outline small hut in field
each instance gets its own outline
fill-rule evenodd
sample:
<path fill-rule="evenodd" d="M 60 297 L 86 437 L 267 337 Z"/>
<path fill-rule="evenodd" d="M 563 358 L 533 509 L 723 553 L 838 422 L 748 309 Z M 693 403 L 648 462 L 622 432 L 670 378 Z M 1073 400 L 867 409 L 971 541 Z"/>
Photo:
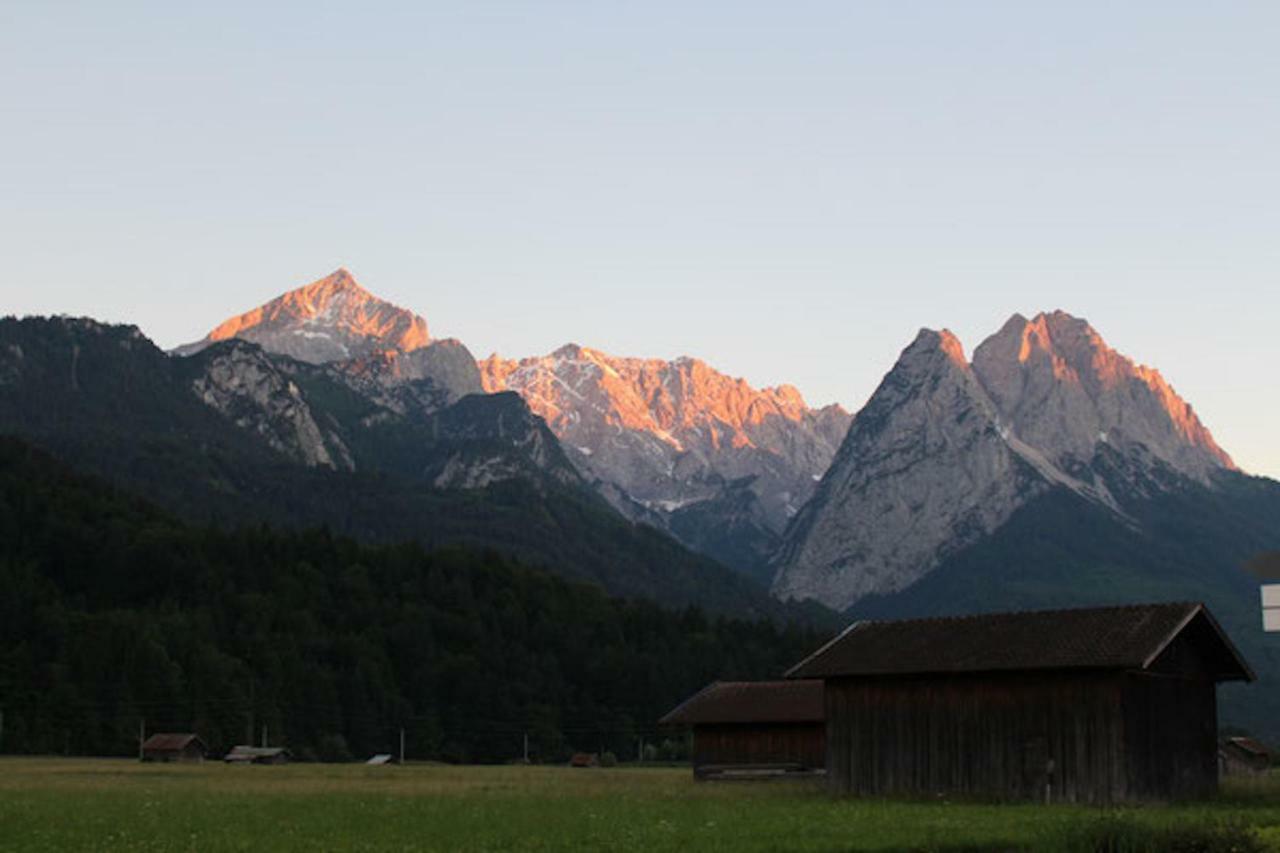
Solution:
<path fill-rule="evenodd" d="M 1271 752 L 1267 747 L 1251 737 L 1229 737 L 1223 740 L 1219 748 L 1219 769 L 1221 774 L 1234 776 L 1245 775 L 1259 775 L 1268 772 L 1271 765 Z"/>
<path fill-rule="evenodd" d="M 692 761 L 694 777 L 698 779 L 817 771 L 823 769 L 825 758 L 823 683 L 819 679 L 751 682 L 714 682 L 675 708 L 660 720 L 661 725 L 690 727 L 693 735 Z"/>
<path fill-rule="evenodd" d="M 1253 680 L 1253 673 L 1204 605 L 1183 603 L 981 615 L 965 617 L 857 623 L 788 672 L 789 677 L 825 680 L 828 782 L 834 793 L 933 795 L 946 793 L 1086 803 L 1196 798 L 1216 791 L 1218 772 L 1216 683 Z"/>
<path fill-rule="evenodd" d="M 207 749 L 204 743 L 195 733 L 158 733 L 152 735 L 143 742 L 141 750 L 141 759 L 146 762 L 200 762 L 204 760 Z"/>

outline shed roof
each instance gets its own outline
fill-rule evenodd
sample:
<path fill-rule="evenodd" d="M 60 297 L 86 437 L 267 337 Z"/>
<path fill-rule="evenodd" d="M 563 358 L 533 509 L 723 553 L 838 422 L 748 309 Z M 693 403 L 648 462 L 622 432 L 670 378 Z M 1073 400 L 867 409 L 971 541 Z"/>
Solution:
<path fill-rule="evenodd" d="M 1255 739 L 1250 737 L 1228 737 L 1223 745 L 1237 748 L 1245 752 L 1260 758 L 1270 758 L 1270 750 L 1265 746 Z"/>
<path fill-rule="evenodd" d="M 858 622 L 786 673 L 788 678 L 802 678 L 1078 669 L 1148 669 L 1176 637 L 1185 632 L 1196 642 L 1216 680 L 1253 680 L 1254 674 L 1206 608 L 1200 603 L 1164 603 L 1110 607 L 1018 612 L 910 620 Z"/>
<path fill-rule="evenodd" d="M 786 681 L 734 682 L 713 682 L 660 719 L 661 724 L 754 723 L 787 723 L 820 722 L 824 720 L 824 686 L 822 680 L 792 680 Z"/>
<path fill-rule="evenodd" d="M 195 741 L 203 749 L 204 745 L 200 738 L 195 733 L 158 733 L 150 736 L 143 742 L 143 750 L 158 751 L 182 750 Z"/>
<path fill-rule="evenodd" d="M 253 758 L 262 757 L 273 757 L 283 754 L 288 755 L 289 751 L 283 747 L 257 747 L 249 745 L 237 745 L 232 748 L 228 755 L 231 756 L 240 756 Z"/>

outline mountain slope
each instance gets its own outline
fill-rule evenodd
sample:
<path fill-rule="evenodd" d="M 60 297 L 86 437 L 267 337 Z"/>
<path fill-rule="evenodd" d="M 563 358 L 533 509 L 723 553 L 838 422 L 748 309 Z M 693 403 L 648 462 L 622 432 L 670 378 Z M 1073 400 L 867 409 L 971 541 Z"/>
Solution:
<path fill-rule="evenodd" d="M 726 376 L 693 358 L 671 360 L 620 358 L 571 343 L 549 355 L 515 361 L 492 356 L 480 364 L 487 391 L 515 390 L 549 423 L 577 467 L 607 495 L 617 495 L 615 506 L 634 515 L 637 504 L 685 541 L 748 571 L 760 567 L 790 518 L 808 498 L 848 427 L 849 415 L 837 406 L 810 410 L 797 390 L 789 386 L 756 390 L 742 380 Z M 741 544 L 742 535 L 753 544 Z"/>

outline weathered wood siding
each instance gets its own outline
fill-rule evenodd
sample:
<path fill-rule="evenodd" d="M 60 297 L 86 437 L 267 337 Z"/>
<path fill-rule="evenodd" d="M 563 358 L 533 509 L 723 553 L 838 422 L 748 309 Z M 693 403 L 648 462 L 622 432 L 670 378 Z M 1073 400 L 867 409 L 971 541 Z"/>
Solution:
<path fill-rule="evenodd" d="M 707 765 L 750 765 L 795 763 L 810 769 L 823 768 L 826 756 L 825 740 L 826 734 L 824 723 L 807 723 L 699 724 L 694 727 L 693 761 L 694 769 Z"/>
<path fill-rule="evenodd" d="M 1116 675 L 1054 675 L 915 677 L 829 680 L 826 685 L 828 733 L 828 778 L 835 792 L 861 794 L 922 794 L 955 793 L 1014 799 L 1044 799 L 1048 783 L 1053 801 L 1106 802 L 1124 798 L 1122 678 Z"/>
<path fill-rule="evenodd" d="M 1216 789 L 1216 702 L 1213 682 L 1192 677 L 1114 672 L 1101 674 L 1056 672 L 1052 673 L 830 679 L 826 685 L 828 782 L 836 793 L 926 795 L 947 793 L 997 797 L 1001 799 L 1104 803 L 1134 800 L 1164 800 L 1203 796 Z"/>
<path fill-rule="evenodd" d="M 1151 674 L 1133 674 L 1127 677 L 1124 691 L 1125 745 L 1129 799 L 1173 800 L 1198 798 L 1213 794 L 1218 785 L 1216 693 L 1212 682 Z"/>

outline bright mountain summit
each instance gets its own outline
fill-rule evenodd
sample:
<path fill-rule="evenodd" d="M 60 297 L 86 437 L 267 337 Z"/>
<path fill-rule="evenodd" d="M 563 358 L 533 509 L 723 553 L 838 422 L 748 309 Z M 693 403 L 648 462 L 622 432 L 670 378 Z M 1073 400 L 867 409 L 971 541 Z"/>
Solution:
<path fill-rule="evenodd" d="M 925 330 L 908 346 L 853 424 L 814 497 L 791 526 L 778 557 L 774 591 L 782 598 L 811 598 L 842 610 L 868 596 L 894 594 L 911 586 L 949 557 L 993 534 L 1022 507 L 1052 489 L 1064 490 L 1129 524 L 1134 503 L 1190 483 L 1212 487 L 1218 474 L 1235 470 L 1232 462 L 1192 411 L 1155 370 L 1138 365 L 1111 349 L 1088 323 L 1061 311 L 1028 319 L 1017 314 L 975 350 L 972 364 L 951 332 Z"/>
<path fill-rule="evenodd" d="M 257 308 L 222 322 L 200 341 L 180 347 L 175 352 L 187 356 L 216 342 L 237 338 L 258 344 L 265 350 L 311 363 L 338 361 L 389 351 L 408 353 L 427 346 L 431 342 L 426 321 L 418 315 L 376 297 L 363 288 L 345 267 L 328 276 L 284 294 Z"/>

